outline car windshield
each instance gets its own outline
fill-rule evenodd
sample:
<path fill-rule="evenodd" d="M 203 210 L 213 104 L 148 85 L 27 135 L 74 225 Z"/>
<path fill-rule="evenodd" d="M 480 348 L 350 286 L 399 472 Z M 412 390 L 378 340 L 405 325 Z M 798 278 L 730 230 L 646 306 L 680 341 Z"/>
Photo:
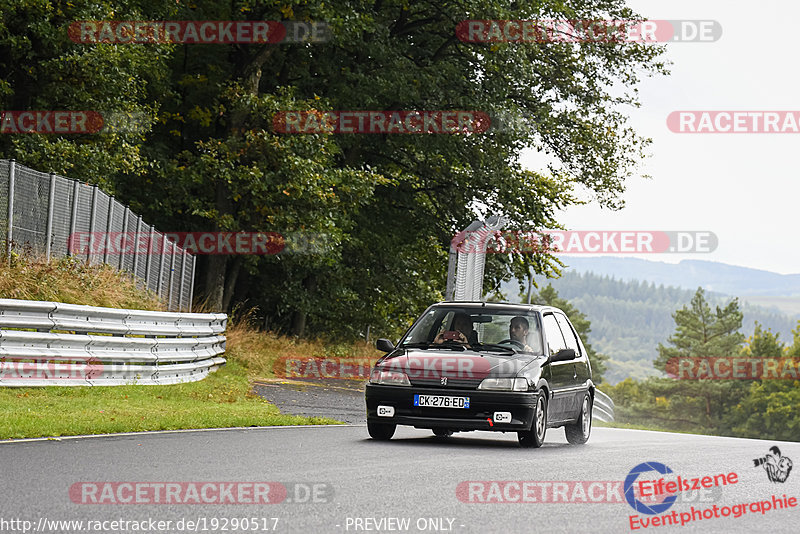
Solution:
<path fill-rule="evenodd" d="M 482 307 L 435 307 L 427 311 L 400 342 L 400 347 L 429 349 L 446 348 L 464 349 L 466 347 L 480 351 L 492 351 L 509 353 L 543 354 L 540 322 L 536 312 L 504 309 L 489 309 Z"/>

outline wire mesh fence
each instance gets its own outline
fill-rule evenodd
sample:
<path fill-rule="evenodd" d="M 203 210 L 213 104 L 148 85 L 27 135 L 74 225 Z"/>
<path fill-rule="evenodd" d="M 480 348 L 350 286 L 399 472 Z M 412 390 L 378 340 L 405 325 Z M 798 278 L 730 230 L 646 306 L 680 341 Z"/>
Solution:
<path fill-rule="evenodd" d="M 105 263 L 134 275 L 141 286 L 156 292 L 170 311 L 190 311 L 195 269 L 195 256 L 182 249 L 128 208 L 94 186 L 52 174 L 43 173 L 18 164 L 13 161 L 0 159 L 0 231 L 4 251 L 8 256 L 12 253 L 43 256 L 47 258 L 70 255 L 92 264 Z M 133 232 L 137 235 L 151 235 L 146 253 L 142 254 L 135 250 L 129 253 L 107 243 L 93 242 L 99 239 L 110 240 L 112 236 Z M 88 241 L 78 248 L 70 241 L 77 235 L 85 236 Z"/>

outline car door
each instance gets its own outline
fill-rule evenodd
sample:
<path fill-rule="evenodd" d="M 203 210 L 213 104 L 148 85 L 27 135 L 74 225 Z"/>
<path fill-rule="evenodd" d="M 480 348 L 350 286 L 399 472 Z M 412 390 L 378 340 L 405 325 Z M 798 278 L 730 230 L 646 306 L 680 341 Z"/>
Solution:
<path fill-rule="evenodd" d="M 549 362 L 550 376 L 551 397 L 548 403 L 548 421 L 553 422 L 563 421 L 566 417 L 567 403 L 572 401 L 574 381 L 574 361 Z M 549 356 L 554 356 L 559 350 L 567 348 L 565 340 L 554 313 L 550 312 L 543 315 L 543 328 L 545 336 L 545 343 L 547 347 Z"/>
<path fill-rule="evenodd" d="M 565 395 L 565 417 L 571 419 L 576 418 L 580 410 L 585 392 L 588 390 L 588 368 L 586 362 L 587 357 L 578 340 L 577 334 L 565 315 L 557 312 L 555 315 L 565 340 L 567 347 L 575 350 L 576 357 L 572 362 L 572 368 L 573 374 L 570 388 Z"/>

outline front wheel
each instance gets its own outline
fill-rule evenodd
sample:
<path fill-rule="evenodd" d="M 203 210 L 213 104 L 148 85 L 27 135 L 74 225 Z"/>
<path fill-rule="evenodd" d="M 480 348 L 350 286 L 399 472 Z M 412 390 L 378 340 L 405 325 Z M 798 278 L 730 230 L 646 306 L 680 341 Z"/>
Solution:
<path fill-rule="evenodd" d="M 544 442 L 547 422 L 547 402 L 543 391 L 539 391 L 536 401 L 536 405 L 530 431 L 518 431 L 518 440 L 521 447 L 528 448 L 540 448 Z"/>
<path fill-rule="evenodd" d="M 390 440 L 392 437 L 396 429 L 396 424 L 386 423 L 380 423 L 368 421 L 367 424 L 369 434 L 373 439 L 383 441 Z"/>
<path fill-rule="evenodd" d="M 590 436 L 592 423 L 592 404 L 590 395 L 587 392 L 582 403 L 581 413 L 577 422 L 565 426 L 566 437 L 568 442 L 575 445 L 585 444 L 588 440 Z"/>

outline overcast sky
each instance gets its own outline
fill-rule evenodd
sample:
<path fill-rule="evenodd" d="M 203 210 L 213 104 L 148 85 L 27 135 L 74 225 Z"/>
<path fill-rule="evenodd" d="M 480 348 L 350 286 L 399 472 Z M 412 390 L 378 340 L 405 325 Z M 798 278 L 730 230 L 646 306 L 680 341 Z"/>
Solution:
<path fill-rule="evenodd" d="M 646 79 L 640 87 L 642 108 L 628 110 L 632 126 L 643 136 L 652 138 L 651 156 L 642 167 L 643 174 L 652 175 L 652 180 L 630 179 L 625 197 L 627 206 L 618 212 L 598 208 L 595 204 L 570 208 L 559 217 L 570 230 L 709 230 L 719 237 L 719 246 L 713 253 L 688 255 L 652 254 L 638 256 L 650 260 L 674 262 L 687 258 L 710 260 L 782 273 L 800 273 L 800 172 L 797 165 L 800 154 L 800 134 L 674 134 L 665 125 L 668 113 L 678 110 L 800 110 L 800 69 L 795 51 L 800 48 L 798 27 L 800 4 L 778 0 L 747 1 L 721 0 L 654 2 L 650 0 L 629 0 L 629 6 L 648 19 L 714 19 L 722 25 L 722 38 L 712 43 L 668 43 L 666 57 L 672 61 L 671 75 Z M 527 155 L 522 161 L 534 170 L 540 166 L 536 155 Z"/>

